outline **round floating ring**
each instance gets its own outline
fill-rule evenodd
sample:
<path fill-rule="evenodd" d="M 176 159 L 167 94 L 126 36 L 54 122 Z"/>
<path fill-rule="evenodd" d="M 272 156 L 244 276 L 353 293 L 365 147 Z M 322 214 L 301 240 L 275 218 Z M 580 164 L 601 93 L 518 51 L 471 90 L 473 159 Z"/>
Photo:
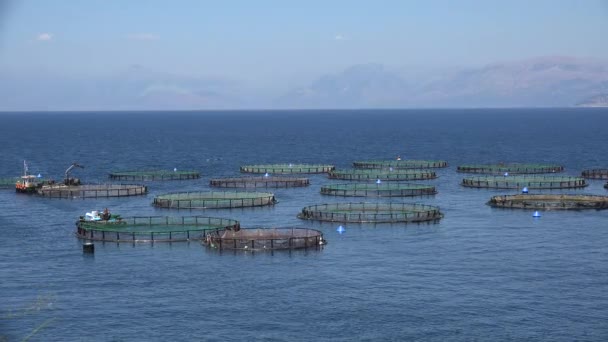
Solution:
<path fill-rule="evenodd" d="M 327 173 L 335 169 L 334 165 L 301 164 L 300 164 L 269 164 L 265 165 L 246 165 L 239 168 L 242 173 L 258 173 L 281 174 L 306 174 Z"/>
<path fill-rule="evenodd" d="M 69 185 L 44 185 L 38 190 L 38 194 L 44 197 L 55 198 L 96 198 L 121 197 L 143 195 L 147 194 L 147 187 L 143 185 L 115 184 L 87 185 L 86 184 L 77 186 Z"/>
<path fill-rule="evenodd" d="M 203 240 L 207 231 L 221 229 L 239 229 L 239 222 L 231 219 L 203 217 L 201 216 L 179 217 L 170 217 L 156 216 L 154 217 L 140 217 L 120 218 L 107 221 L 88 221 L 80 220 L 77 224 L 77 229 L 76 234 L 79 238 L 89 240 L 121 242 L 170 242 L 196 240 Z"/>
<path fill-rule="evenodd" d="M 4 178 L 0 179 L 0 189 L 10 189 L 8 188 L 15 189 L 16 182 L 20 180 L 20 178 L 19 177 L 14 177 L 10 178 Z"/>
<path fill-rule="evenodd" d="M 582 177 L 589 179 L 593 179 L 606 180 L 608 179 L 608 169 L 592 169 L 590 170 L 586 170 L 582 171 Z"/>
<path fill-rule="evenodd" d="M 481 188 L 519 189 L 525 187 L 529 189 L 556 189 L 579 188 L 584 187 L 588 185 L 584 179 L 579 177 L 545 176 L 483 176 L 479 177 L 468 177 L 463 179 L 462 185 L 466 187 Z"/>
<path fill-rule="evenodd" d="M 387 223 L 410 222 L 436 221 L 442 218 L 443 214 L 439 211 L 439 207 L 420 204 L 386 203 L 337 203 L 333 204 L 327 204 L 315 205 L 306 207 L 298 214 L 298 218 L 312 220 L 337 222 L 370 223 Z"/>
<path fill-rule="evenodd" d="M 358 183 L 332 184 L 321 187 L 321 194 L 338 196 L 369 197 L 399 197 L 416 196 L 433 195 L 437 193 L 435 187 L 423 184 L 401 183 L 391 183 Z"/>
<path fill-rule="evenodd" d="M 221 229 L 209 232 L 203 242 L 208 247 L 226 250 L 275 250 L 317 248 L 327 243 L 323 237 L 323 233 L 319 230 L 304 228 L 249 228 L 236 230 L 232 229 Z"/>
<path fill-rule="evenodd" d="M 206 209 L 233 208 L 250 207 L 272 205 L 276 203 L 274 194 L 262 192 L 193 192 L 171 193 L 156 196 L 153 201 L 153 205 L 161 208 L 184 209 Z"/>
<path fill-rule="evenodd" d="M 196 171 L 179 171 L 157 170 L 151 171 L 121 171 L 113 172 L 109 174 L 109 178 L 113 180 L 125 180 L 148 181 L 182 180 L 195 179 L 200 178 L 200 173 Z"/>
<path fill-rule="evenodd" d="M 608 209 L 608 196 L 586 195 L 573 195 L 563 194 L 561 195 L 528 194 L 514 195 L 493 196 L 487 204 L 494 207 L 507 208 L 529 209 L 538 210 L 570 210 L 593 209 Z"/>
<path fill-rule="evenodd" d="M 226 188 L 278 188 L 301 187 L 308 186 L 310 183 L 308 178 L 282 177 L 238 177 L 234 178 L 228 178 L 210 179 L 210 186 Z"/>
<path fill-rule="evenodd" d="M 447 161 L 417 160 L 374 160 L 370 161 L 357 161 L 353 163 L 354 168 L 361 169 L 391 169 L 389 168 L 398 169 L 416 169 L 439 168 L 444 168 L 448 166 Z"/>
<path fill-rule="evenodd" d="M 506 173 L 517 174 L 528 174 L 551 173 L 561 172 L 564 170 L 563 166 L 551 164 L 534 164 L 512 163 L 504 164 L 503 162 L 498 164 L 480 164 L 462 165 L 457 167 L 457 172 L 468 173 L 502 174 Z"/>
<path fill-rule="evenodd" d="M 425 170 L 395 170 L 391 171 L 385 170 L 369 170 L 354 169 L 350 170 L 336 170 L 329 173 L 329 179 L 354 180 L 367 180 L 398 181 L 421 180 L 425 180 L 437 178 L 435 171 Z"/>

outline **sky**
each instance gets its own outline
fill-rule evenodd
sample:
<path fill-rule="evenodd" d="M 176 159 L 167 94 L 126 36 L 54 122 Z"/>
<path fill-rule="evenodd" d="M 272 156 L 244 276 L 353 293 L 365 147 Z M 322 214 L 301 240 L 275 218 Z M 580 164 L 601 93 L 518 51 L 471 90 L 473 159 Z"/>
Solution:
<path fill-rule="evenodd" d="M 293 87 L 356 64 L 377 63 L 394 66 L 428 68 L 478 65 L 543 56 L 572 56 L 608 59 L 608 0 L 463 1 L 388 1 L 326 0 L 288 1 L 270 0 L 244 1 L 164 0 L 71 0 L 0 0 L 0 70 L 25 75 L 40 73 L 60 74 L 64 77 L 98 77 L 122 72 L 134 66 L 157 72 L 233 80 L 271 91 Z"/>

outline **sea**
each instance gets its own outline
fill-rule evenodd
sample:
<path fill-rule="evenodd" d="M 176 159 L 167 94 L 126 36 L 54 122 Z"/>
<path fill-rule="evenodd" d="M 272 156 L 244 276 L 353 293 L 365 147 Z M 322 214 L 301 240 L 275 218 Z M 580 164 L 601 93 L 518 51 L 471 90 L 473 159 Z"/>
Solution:
<path fill-rule="evenodd" d="M 474 163 L 553 163 L 563 165 L 566 176 L 580 176 L 584 169 L 608 168 L 608 109 L 576 108 L 515 109 L 243 111 L 143 112 L 0 112 L 0 178 L 21 176 L 25 159 L 30 173 L 61 181 L 67 168 L 75 162 L 85 167 L 70 172 L 85 183 L 107 183 L 111 171 L 162 169 L 197 170 L 202 174 L 197 180 L 146 182 L 150 193 L 144 196 L 92 199 L 52 199 L 15 193 L 13 188 L 0 190 L 0 341 L 530 341 L 608 341 L 608 211 L 546 211 L 537 219 L 531 211 L 493 208 L 485 204 L 494 195 L 517 193 L 521 190 L 471 189 L 459 185 L 466 174 L 455 172 L 458 165 Z M 209 179 L 240 176 L 239 166 L 250 164 L 299 163 L 332 164 L 339 169 L 351 169 L 353 161 L 396 159 L 446 160 L 449 167 L 435 170 L 439 178 L 416 183 L 434 185 L 438 192 L 435 196 L 396 198 L 333 197 L 319 194 L 321 185 L 343 183 L 321 174 L 309 175 L 310 187 L 271 190 L 279 203 L 269 207 L 193 210 L 158 209 L 152 206 L 154 196 L 171 192 L 210 190 Z M 240 220 L 242 227 L 305 227 L 321 230 L 328 244 L 318 249 L 283 251 L 217 251 L 196 241 L 167 243 L 125 243 L 95 242 L 95 254 L 83 254 L 83 242 L 74 235 L 77 217 L 105 207 L 122 216 L 209 216 Z M 339 224 L 300 220 L 296 216 L 305 205 L 360 202 L 422 203 L 439 206 L 445 217 L 438 222 L 417 224 L 343 224 L 345 232 L 336 231 Z M 608 195 L 604 181 L 591 180 L 585 189 L 541 191 L 547 193 Z"/>

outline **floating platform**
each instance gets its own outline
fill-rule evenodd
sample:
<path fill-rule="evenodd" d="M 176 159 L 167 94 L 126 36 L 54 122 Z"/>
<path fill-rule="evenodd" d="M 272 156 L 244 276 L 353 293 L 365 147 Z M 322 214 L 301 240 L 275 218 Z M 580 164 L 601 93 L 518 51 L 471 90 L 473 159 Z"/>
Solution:
<path fill-rule="evenodd" d="M 582 177 L 584 178 L 591 179 L 608 180 L 608 169 L 589 169 L 591 170 L 586 170 L 582 171 Z"/>
<path fill-rule="evenodd" d="M 210 248 L 216 248 L 222 250 L 277 250 L 318 248 L 326 244 L 321 231 L 313 229 L 303 228 L 258 228 L 256 229 L 242 229 L 238 230 L 228 229 L 221 229 L 209 232 L 206 237 L 203 243 Z"/>
<path fill-rule="evenodd" d="M 10 189 L 14 190 L 15 188 L 16 183 L 20 180 L 20 177 L 13 177 L 11 178 L 0 178 L 0 189 Z"/>
<path fill-rule="evenodd" d="M 473 177 L 463 178 L 462 185 L 466 187 L 481 188 L 514 189 L 519 189 L 526 187 L 529 189 L 556 189 L 581 188 L 588 185 L 585 179 L 577 177 L 557 176 L 482 176 L 478 177 Z"/>
<path fill-rule="evenodd" d="M 370 170 L 353 169 L 349 170 L 335 170 L 329 173 L 329 179 L 353 180 L 368 181 L 366 180 L 397 181 L 424 180 L 434 179 L 437 178 L 435 171 L 425 170 Z"/>
<path fill-rule="evenodd" d="M 435 195 L 437 192 L 434 186 L 420 184 L 404 183 L 397 183 L 392 182 L 388 183 L 360 183 L 332 184 L 321 187 L 321 194 L 327 195 L 340 196 L 367 197 L 401 197 L 416 196 Z"/>
<path fill-rule="evenodd" d="M 457 172 L 468 173 L 499 174 L 509 173 L 512 174 L 530 174 L 553 173 L 561 172 L 565 169 L 562 165 L 548 164 L 535 164 L 513 163 L 499 163 L 497 164 L 478 164 L 462 165 L 457 167 Z"/>
<path fill-rule="evenodd" d="M 594 209 L 608 209 L 608 196 L 586 195 L 569 195 L 565 194 L 557 195 L 531 194 L 523 194 L 519 195 L 493 196 L 487 204 L 493 207 L 526 209 L 541 210 L 571 210 Z"/>
<path fill-rule="evenodd" d="M 354 223 L 402 223 L 413 222 L 436 221 L 442 218 L 443 216 L 438 207 L 434 206 L 419 204 L 389 203 L 337 203 L 333 204 L 324 204 L 305 207 L 297 217 L 301 219 L 324 221 Z"/>
<path fill-rule="evenodd" d="M 444 168 L 448 166 L 448 162 L 444 161 L 418 160 L 373 160 L 371 161 L 357 161 L 353 163 L 353 167 L 359 169 L 391 169 L 389 168 L 398 169 L 417 169 L 440 168 Z"/>
<path fill-rule="evenodd" d="M 181 171 L 157 170 L 150 171 L 122 171 L 112 172 L 108 175 L 111 180 L 132 181 L 156 181 L 179 180 L 183 180 L 196 179 L 200 178 L 200 173 L 196 171 L 187 171 L 189 170 Z"/>
<path fill-rule="evenodd" d="M 142 185 L 114 184 L 102 184 L 98 185 L 45 185 L 40 188 L 37 193 L 43 197 L 56 198 L 96 198 L 119 197 L 134 196 L 145 195 L 148 191 L 146 186 Z"/>
<path fill-rule="evenodd" d="M 239 167 L 242 173 L 257 173 L 262 174 L 266 173 L 271 174 L 312 174 L 327 173 L 335 169 L 334 165 L 301 164 L 300 164 L 268 164 L 264 165 L 248 165 Z"/>
<path fill-rule="evenodd" d="M 156 196 L 153 201 L 153 205 L 160 208 L 183 209 L 210 209 L 233 208 L 251 207 L 273 205 L 276 201 L 273 193 L 259 192 L 245 192 L 247 191 L 237 192 L 189 192 L 173 193 Z"/>
<path fill-rule="evenodd" d="M 240 225 L 238 221 L 230 219 L 204 217 L 200 216 L 180 217 L 155 216 L 153 217 L 135 217 L 118 219 L 106 221 L 86 221 L 80 220 L 77 224 L 77 228 L 76 235 L 81 239 L 102 241 L 121 242 L 172 242 L 196 240 L 204 240 L 206 232 L 219 229 L 239 229 Z"/>
<path fill-rule="evenodd" d="M 237 177 L 235 178 L 226 178 L 210 179 L 210 186 L 214 187 L 229 188 L 280 188 L 301 187 L 310 186 L 309 178 L 281 177 Z"/>

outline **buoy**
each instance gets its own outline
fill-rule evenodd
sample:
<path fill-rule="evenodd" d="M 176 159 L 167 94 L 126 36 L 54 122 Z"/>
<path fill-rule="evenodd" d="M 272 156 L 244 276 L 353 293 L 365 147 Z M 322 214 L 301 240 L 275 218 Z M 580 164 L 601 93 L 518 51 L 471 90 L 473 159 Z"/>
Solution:
<path fill-rule="evenodd" d="M 265 173 L 264 177 L 269 177 L 269 173 Z"/>
<path fill-rule="evenodd" d="M 289 167 L 289 168 L 293 168 L 291 167 L 293 166 L 290 162 Z"/>
<path fill-rule="evenodd" d="M 393 171 L 393 167 L 390 167 L 389 170 L 392 171 Z"/>
<path fill-rule="evenodd" d="M 525 187 L 522 189 L 522 193 L 527 194 L 528 193 L 528 189 L 529 188 Z"/>
<path fill-rule="evenodd" d="M 40 172 L 37 176 L 37 178 L 42 178 L 42 174 L 41 176 Z"/>
<path fill-rule="evenodd" d="M 376 184 L 381 184 L 381 180 L 379 179 L 377 179 Z"/>
<path fill-rule="evenodd" d="M 504 173 L 504 177 L 506 177 L 510 174 L 507 172 L 506 172 Z"/>
<path fill-rule="evenodd" d="M 174 168 L 174 172 L 178 171 L 177 170 L 177 168 Z"/>
<path fill-rule="evenodd" d="M 535 211 L 533 215 L 533 217 L 537 218 L 542 216 L 541 215 L 539 212 L 539 211 Z"/>
<path fill-rule="evenodd" d="M 90 242 L 83 244 L 83 253 L 93 254 L 94 252 L 94 244 Z"/>
<path fill-rule="evenodd" d="M 337 228 L 337 232 L 340 234 L 344 233 L 345 232 L 345 228 L 341 225 Z"/>

